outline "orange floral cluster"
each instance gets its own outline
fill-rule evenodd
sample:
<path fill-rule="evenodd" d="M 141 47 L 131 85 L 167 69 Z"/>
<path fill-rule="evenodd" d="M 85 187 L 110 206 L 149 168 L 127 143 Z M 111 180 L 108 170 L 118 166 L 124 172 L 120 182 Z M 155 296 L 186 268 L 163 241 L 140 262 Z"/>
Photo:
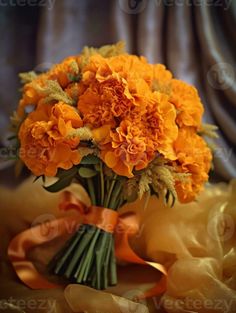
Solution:
<path fill-rule="evenodd" d="M 86 61 L 82 54 L 78 56 L 68 58 L 45 73 L 38 76 L 23 87 L 23 95 L 18 108 L 18 115 L 23 118 L 27 106 L 33 106 L 34 110 L 26 116 L 19 130 L 19 137 L 21 145 L 21 158 L 30 170 L 36 175 L 42 175 L 55 176 L 58 168 L 67 169 L 79 163 L 81 159 L 79 150 L 81 137 L 69 135 L 83 126 L 88 128 L 94 136 L 92 140 L 100 152 L 99 156 L 116 174 L 130 178 L 137 171 L 147 168 L 150 162 L 159 156 L 165 159 L 167 164 L 175 168 L 177 173 L 183 173 L 190 174 L 186 181 L 176 178 L 176 190 L 180 201 L 185 202 L 193 200 L 207 179 L 212 157 L 210 151 L 205 142 L 197 133 L 200 128 L 203 111 L 203 107 L 197 92 L 195 88 L 179 80 L 173 78 L 171 73 L 161 64 L 150 65 L 145 58 L 127 54 L 123 54 L 106 57 L 94 52 Z M 60 96 L 55 96 L 55 91 L 46 88 L 51 80 L 58 83 L 60 93 L 65 93 L 65 100 L 58 100 Z M 30 149 L 36 151 L 29 154 Z M 70 103 L 65 101 L 71 99 Z"/>
<path fill-rule="evenodd" d="M 58 168 L 69 169 L 75 164 L 79 164 L 81 159 L 77 150 L 80 140 L 78 137 L 68 137 L 69 132 L 73 129 L 81 127 L 83 123 L 78 113 L 74 108 L 64 103 L 58 102 L 53 106 L 50 104 L 39 104 L 36 110 L 29 114 L 28 116 L 22 124 L 19 131 L 19 137 L 21 144 L 20 156 L 27 166 L 37 176 L 44 174 L 48 176 L 55 176 Z"/>

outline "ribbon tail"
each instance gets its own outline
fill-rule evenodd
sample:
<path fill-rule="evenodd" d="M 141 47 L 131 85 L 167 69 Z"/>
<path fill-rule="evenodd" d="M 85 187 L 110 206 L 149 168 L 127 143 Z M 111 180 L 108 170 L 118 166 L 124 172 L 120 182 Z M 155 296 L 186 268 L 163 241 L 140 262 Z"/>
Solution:
<path fill-rule="evenodd" d="M 14 237 L 11 241 L 8 247 L 8 257 L 19 279 L 26 285 L 32 289 L 47 289 L 59 287 L 59 286 L 55 284 L 48 281 L 44 276 L 39 273 L 32 262 L 27 259 L 27 252 L 34 247 L 39 245 L 50 241 L 66 233 L 67 229 L 66 225 L 70 222 L 75 221 L 75 217 L 68 217 L 54 220 L 31 228 L 24 231 Z M 45 234 L 45 228 L 53 230 L 49 234 Z M 44 227 L 44 230 L 41 228 Z"/>
<path fill-rule="evenodd" d="M 138 225 L 135 215 L 127 218 L 121 216 L 120 219 L 123 220 L 123 232 L 115 233 L 115 247 L 116 257 L 121 260 L 126 262 L 133 263 L 150 266 L 161 272 L 163 275 L 159 281 L 151 288 L 147 290 L 141 295 L 138 297 L 139 299 L 148 298 L 162 294 L 166 289 L 166 283 L 167 271 L 165 267 L 161 264 L 156 262 L 152 262 L 146 261 L 137 255 L 131 247 L 129 242 L 129 238 L 131 235 L 130 229 L 133 227 L 133 229 L 137 229 Z M 126 225 L 126 218 L 128 223 Z"/>
<path fill-rule="evenodd" d="M 117 213 L 107 209 L 95 207 L 91 207 L 88 213 L 86 212 L 85 207 L 80 200 L 75 199 L 75 201 L 72 199 L 70 194 L 64 194 L 67 196 L 64 200 L 61 207 L 62 210 L 76 209 L 80 214 L 77 216 L 71 216 L 53 220 L 28 229 L 15 236 L 11 241 L 8 247 L 8 257 L 12 264 L 19 279 L 26 285 L 32 289 L 46 289 L 59 287 L 59 286 L 48 281 L 44 276 L 39 273 L 32 262 L 27 259 L 27 252 L 34 247 L 50 241 L 68 232 L 68 225 L 77 225 L 84 223 L 96 225 L 102 229 L 110 231 L 109 227 L 112 225 L 112 232 L 115 224 L 117 223 L 117 228 L 115 231 L 115 251 L 117 258 L 127 262 L 151 266 L 162 273 L 163 275 L 159 282 L 152 288 L 148 290 L 141 296 L 139 298 L 146 298 L 159 295 L 166 290 L 166 280 L 167 272 L 164 266 L 158 263 L 146 261 L 139 257 L 130 246 L 129 241 L 129 237 L 137 232 L 139 225 L 136 215 L 132 213 L 127 215 L 123 214 L 118 219 Z"/>

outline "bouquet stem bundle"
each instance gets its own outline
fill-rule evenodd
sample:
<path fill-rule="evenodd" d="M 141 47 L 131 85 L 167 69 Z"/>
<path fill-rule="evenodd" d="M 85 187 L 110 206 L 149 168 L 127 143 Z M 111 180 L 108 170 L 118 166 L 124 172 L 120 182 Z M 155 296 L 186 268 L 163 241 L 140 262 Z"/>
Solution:
<path fill-rule="evenodd" d="M 72 237 L 66 242 L 64 246 L 56 255 L 50 263 L 49 268 L 53 273 L 64 277 L 75 283 L 85 284 L 97 289 L 105 289 L 109 286 L 117 285 L 116 262 L 114 244 L 114 239 L 112 233 L 107 232 L 99 228 L 94 225 L 82 224 Z M 90 197 L 92 205 L 99 206 L 116 210 L 123 204 L 122 190 L 123 188 L 123 181 L 119 176 L 113 174 L 110 176 L 104 174 L 102 162 L 98 164 L 90 164 L 84 165 L 79 169 L 80 181 L 86 189 Z"/>
<path fill-rule="evenodd" d="M 51 266 L 55 275 L 63 276 L 72 282 L 89 285 L 94 288 L 99 289 L 104 289 L 117 283 L 116 262 L 114 251 L 114 240 L 112 234 L 104 231 L 92 225 L 81 225 L 79 229 L 66 244 L 53 260 Z"/>

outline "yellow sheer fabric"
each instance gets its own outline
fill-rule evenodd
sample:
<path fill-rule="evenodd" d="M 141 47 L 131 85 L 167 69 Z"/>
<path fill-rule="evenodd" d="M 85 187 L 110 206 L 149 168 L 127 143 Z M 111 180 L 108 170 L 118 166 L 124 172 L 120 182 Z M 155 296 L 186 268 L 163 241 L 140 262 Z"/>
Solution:
<path fill-rule="evenodd" d="M 166 293 L 159 299 L 152 299 L 143 301 L 148 307 L 149 312 L 168 312 L 172 313 L 193 312 L 234 312 L 236 305 L 236 236 L 235 229 L 236 213 L 235 209 L 236 197 L 236 182 L 232 181 L 230 185 L 222 184 L 208 186 L 195 203 L 183 205 L 178 204 L 173 208 L 167 208 L 158 199 L 152 198 L 145 210 L 142 200 L 121 209 L 136 211 L 140 217 L 142 225 L 138 234 L 132 241 L 132 245 L 140 255 L 163 264 L 169 269 Z M 95 312 L 99 310 L 104 313 L 121 312 L 148 312 L 146 306 L 136 304 L 125 299 L 135 296 L 160 277 L 150 270 L 144 270 L 139 266 L 120 266 L 119 271 L 119 285 L 109 290 L 111 294 L 120 295 L 118 297 L 82 286 L 70 286 L 63 292 L 64 287 L 53 290 L 32 291 L 21 284 L 17 279 L 7 259 L 6 252 L 9 240 L 16 234 L 30 226 L 62 214 L 57 208 L 60 195 L 47 193 L 41 186 L 41 182 L 32 184 L 32 178 L 26 181 L 15 190 L 11 190 L 1 187 L 0 192 L 0 200 L 1 249 L 2 255 L 0 273 L 1 277 L 0 294 L 9 312 L 20 309 L 26 312 L 32 312 L 29 308 L 34 306 L 34 312 Z M 42 270 L 46 263 L 61 242 L 57 242 L 46 247 L 38 247 L 31 256 Z M 69 188 L 87 201 L 85 192 L 78 185 L 73 185 Z M 39 309 L 40 301 L 43 308 Z"/>

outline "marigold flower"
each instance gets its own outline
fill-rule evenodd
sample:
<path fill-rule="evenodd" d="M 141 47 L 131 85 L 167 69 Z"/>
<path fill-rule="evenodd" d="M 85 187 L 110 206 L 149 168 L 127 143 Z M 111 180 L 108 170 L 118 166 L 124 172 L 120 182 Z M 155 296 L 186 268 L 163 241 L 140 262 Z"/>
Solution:
<path fill-rule="evenodd" d="M 176 158 L 173 148 L 173 142 L 177 137 L 178 129 L 175 123 L 176 112 L 175 111 L 173 105 L 168 102 L 168 97 L 157 93 L 156 92 L 147 107 L 147 112 L 142 116 L 140 120 L 133 118 L 129 119 L 129 115 L 127 115 L 127 120 L 123 120 L 118 127 L 110 132 L 111 144 L 101 148 L 102 150 L 102 157 L 107 166 L 112 168 L 116 173 L 123 176 L 132 177 L 132 173 L 133 169 L 138 170 L 145 168 L 148 164 L 158 153 L 172 160 Z"/>
<path fill-rule="evenodd" d="M 72 56 L 65 58 L 61 63 L 55 65 L 49 70 L 48 75 L 48 79 L 53 80 L 57 80 L 61 87 L 64 88 L 72 81 L 78 80 L 79 78 L 79 74 L 80 68 L 79 70 L 80 57 Z"/>
<path fill-rule="evenodd" d="M 115 131 L 111 131 L 110 134 L 112 142 L 102 147 L 101 155 L 104 161 L 108 167 L 112 168 L 115 173 L 122 176 L 132 177 L 133 173 L 132 172 L 134 168 L 144 168 L 148 163 L 148 157 L 146 149 L 145 139 L 142 135 L 142 133 L 138 125 L 133 125 L 129 120 L 125 120 L 121 122 L 119 127 L 117 127 Z"/>
<path fill-rule="evenodd" d="M 102 151 L 102 157 L 105 163 L 110 167 L 118 174 L 131 177 L 133 169 L 138 170 L 145 168 L 150 161 L 159 153 L 170 159 L 175 159 L 175 154 L 173 148 L 173 143 L 177 136 L 178 129 L 175 122 L 176 114 L 175 107 L 168 100 L 169 96 L 162 93 L 152 91 L 152 80 L 154 76 L 160 80 L 163 73 L 165 78 L 168 83 L 172 75 L 162 66 L 153 66 L 147 63 L 146 59 L 124 54 L 106 59 L 99 55 L 94 55 L 90 58 L 90 62 L 84 67 L 82 80 L 84 84 L 89 86 L 85 92 L 79 97 L 78 108 L 82 114 L 84 123 L 89 125 L 92 128 L 100 128 L 104 125 L 110 125 L 111 130 L 110 135 L 110 143 L 105 145 L 99 145 Z"/>
<path fill-rule="evenodd" d="M 142 56 L 141 57 L 135 56 L 137 55 L 122 54 L 122 55 L 115 56 L 110 58 L 108 62 L 110 68 L 112 72 L 114 72 L 118 74 L 125 79 L 128 83 L 128 84 L 133 81 L 141 80 L 145 81 L 148 86 L 151 87 L 152 83 L 153 75 L 153 70 L 152 65 L 148 63 L 146 58 Z"/>
<path fill-rule="evenodd" d="M 92 128 L 96 128 L 106 124 L 109 124 L 114 127 L 116 124 L 115 119 L 119 117 L 123 117 L 132 106 L 132 96 L 129 91 L 126 83 L 124 80 L 111 77 L 107 79 L 100 83 L 95 82 L 89 86 L 83 94 L 79 97 L 78 106 L 79 111 L 83 114 L 83 120 L 85 124 L 89 124 Z"/>
<path fill-rule="evenodd" d="M 189 173 L 190 175 L 186 180 L 176 181 L 176 189 L 178 197 L 181 202 L 189 202 L 195 199 L 197 193 L 203 188 L 203 184 L 208 180 L 208 173 L 211 166 L 212 156 L 211 152 L 206 143 L 199 135 L 197 135 L 193 127 L 186 127 L 179 129 L 178 137 L 174 144 L 175 152 L 176 150 L 177 160 L 175 164 L 177 172 L 184 173 Z"/>
<path fill-rule="evenodd" d="M 172 79 L 171 86 L 172 90 L 171 91 L 171 95 L 170 100 L 175 106 L 177 110 L 177 117 L 176 121 L 180 127 L 185 126 L 193 126 L 199 129 L 201 124 L 202 115 L 204 110 L 200 99 L 197 91 L 194 87 L 180 80 Z"/>
<path fill-rule="evenodd" d="M 171 72 L 167 70 L 165 66 L 162 64 L 155 64 L 151 67 L 153 68 L 153 73 L 152 88 L 154 91 L 158 91 L 169 95 L 171 91 L 171 84 L 172 76 Z"/>
<path fill-rule="evenodd" d="M 17 111 L 18 116 L 23 117 L 24 117 L 25 113 L 25 108 L 28 106 L 33 106 L 33 107 L 37 106 L 38 102 L 44 97 L 44 94 L 35 88 L 35 83 L 39 86 L 43 86 L 45 81 L 47 78 L 47 74 L 39 74 L 33 81 L 28 83 L 24 85 L 23 90 L 23 95 L 19 102 L 18 108 Z"/>
<path fill-rule="evenodd" d="M 46 104 L 40 104 L 35 111 L 29 114 L 20 127 L 19 138 L 21 143 L 20 156 L 30 170 L 37 176 L 43 175 L 50 176 L 55 176 L 58 168 L 68 169 L 80 162 L 80 156 L 77 149 L 80 141 L 79 137 L 73 138 L 68 137 L 68 135 L 73 129 L 81 127 L 83 124 L 79 115 L 74 108 L 59 102 L 53 106 Z"/>
<path fill-rule="evenodd" d="M 152 142 L 154 152 L 157 151 L 167 158 L 173 161 L 176 157 L 173 147 L 173 143 L 176 139 L 178 134 L 178 128 L 175 122 L 176 116 L 176 111 L 173 105 L 169 101 L 168 96 L 159 92 L 154 92 L 148 106 L 147 107 L 147 111 L 143 118 L 144 132 L 145 138 L 150 139 L 149 142 Z"/>
<path fill-rule="evenodd" d="M 70 83 L 76 81 L 79 76 L 79 67 L 80 57 L 68 57 L 61 63 L 55 65 L 47 72 L 39 75 L 34 79 L 30 82 L 24 85 L 23 90 L 23 94 L 22 98 L 19 103 L 17 114 L 21 117 L 23 117 L 25 113 L 25 108 L 28 106 L 32 106 L 36 107 L 41 99 L 45 97 L 43 90 L 48 80 L 53 80 L 57 81 L 62 88 L 66 88 Z M 71 95 L 71 88 L 69 88 L 68 95 Z"/>

